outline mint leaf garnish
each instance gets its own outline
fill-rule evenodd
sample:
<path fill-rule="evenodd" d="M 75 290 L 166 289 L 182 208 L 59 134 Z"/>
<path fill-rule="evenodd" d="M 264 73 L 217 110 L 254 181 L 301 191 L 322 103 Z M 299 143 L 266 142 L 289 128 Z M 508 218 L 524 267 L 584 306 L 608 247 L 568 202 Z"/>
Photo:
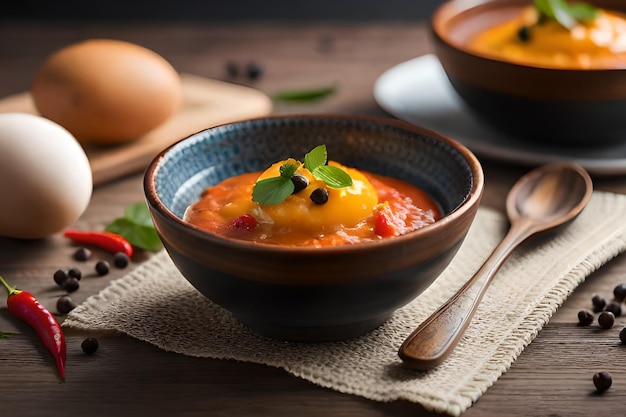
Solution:
<path fill-rule="evenodd" d="M 599 12 L 598 8 L 590 4 L 581 2 L 569 4 L 569 11 L 570 15 L 579 21 L 590 21 L 594 20 L 597 16 Z"/>
<path fill-rule="evenodd" d="M 294 192 L 295 187 L 291 179 L 299 166 L 289 163 L 285 163 L 279 167 L 280 175 L 277 177 L 267 178 L 257 181 L 253 189 L 252 196 L 253 201 L 263 205 L 274 205 L 279 204 Z M 353 182 L 348 173 L 338 167 L 326 165 L 327 161 L 327 150 L 325 145 L 320 145 L 304 155 L 304 168 L 310 171 L 314 178 L 322 181 L 331 188 L 341 188 L 351 186 Z"/>
<path fill-rule="evenodd" d="M 324 165 L 323 166 L 319 166 L 312 172 L 315 178 L 319 180 L 324 181 L 329 187 L 334 188 L 342 188 L 347 187 L 352 185 L 352 180 L 348 173 L 340 168 L 334 166 Z"/>
<path fill-rule="evenodd" d="M 304 160 L 304 167 L 312 172 L 317 168 L 326 164 L 327 160 L 327 150 L 325 145 L 319 145 L 305 155 Z"/>
<path fill-rule="evenodd" d="M 280 176 L 284 178 L 289 179 L 294 175 L 298 167 L 297 165 L 289 163 L 285 163 L 287 164 L 284 164 L 279 168 Z"/>
<path fill-rule="evenodd" d="M 290 178 L 281 176 L 258 180 L 253 189 L 252 200 L 260 204 L 271 205 L 279 204 L 283 201 L 290 195 L 293 193 L 295 187 Z"/>
<path fill-rule="evenodd" d="M 327 161 L 327 150 L 325 145 L 320 145 L 305 155 L 305 168 L 309 170 L 316 179 L 323 181 L 331 188 L 342 188 L 352 185 L 352 179 L 347 173 L 340 168 L 326 165 Z"/>
<path fill-rule="evenodd" d="M 580 21 L 589 21 L 594 19 L 598 13 L 598 9 L 592 5 L 583 2 L 569 3 L 565 0 L 535 0 L 535 7 L 540 14 L 548 18 L 551 18 L 555 20 L 564 27 L 568 29 L 572 28 Z"/>

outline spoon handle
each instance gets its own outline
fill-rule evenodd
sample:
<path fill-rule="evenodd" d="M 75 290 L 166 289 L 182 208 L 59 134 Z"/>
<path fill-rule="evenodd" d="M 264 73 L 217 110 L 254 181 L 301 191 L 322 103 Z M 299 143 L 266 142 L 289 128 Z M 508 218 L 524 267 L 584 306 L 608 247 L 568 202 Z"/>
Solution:
<path fill-rule="evenodd" d="M 436 367 L 447 358 L 468 326 L 489 284 L 494 276 L 510 253 L 524 240 L 534 232 L 524 224 L 513 224 L 503 239 L 496 247 L 477 272 L 446 302 L 409 335 L 401 346 L 398 353 L 405 366 L 419 370 L 428 370 Z"/>

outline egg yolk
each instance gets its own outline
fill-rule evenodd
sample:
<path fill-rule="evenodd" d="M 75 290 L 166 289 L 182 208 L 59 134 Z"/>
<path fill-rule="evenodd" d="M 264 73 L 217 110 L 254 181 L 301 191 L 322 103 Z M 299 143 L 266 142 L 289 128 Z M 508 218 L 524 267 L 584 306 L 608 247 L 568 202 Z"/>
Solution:
<path fill-rule="evenodd" d="M 272 223 L 278 228 L 287 228 L 304 232 L 321 232 L 339 227 L 354 227 L 365 220 L 371 214 L 378 202 L 378 193 L 367 178 L 356 169 L 346 167 L 338 163 L 331 161 L 329 165 L 339 167 L 349 174 L 352 179 L 352 186 L 340 188 L 334 188 L 327 186 L 324 182 L 314 178 L 310 171 L 301 167 L 296 170 L 295 174 L 305 176 L 310 184 L 302 191 L 290 195 L 282 203 L 274 205 L 259 205 L 251 200 L 252 187 L 244 194 L 222 207 L 218 213 L 227 218 L 233 218 L 248 213 L 252 213 L 259 223 Z M 297 161 L 290 159 L 273 164 L 259 176 L 259 180 L 280 176 L 280 167 L 287 163 L 299 165 Z M 328 201 L 323 204 L 315 204 L 310 197 L 317 188 L 324 188 L 328 193 Z"/>

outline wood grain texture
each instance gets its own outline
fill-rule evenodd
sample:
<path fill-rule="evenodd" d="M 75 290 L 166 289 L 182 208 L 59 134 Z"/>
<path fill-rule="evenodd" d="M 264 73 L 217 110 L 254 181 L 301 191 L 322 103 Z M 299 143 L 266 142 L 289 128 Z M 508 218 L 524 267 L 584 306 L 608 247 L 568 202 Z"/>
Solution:
<path fill-rule="evenodd" d="M 63 415 L 116 416 L 335 416 L 364 417 L 433 416 L 417 405 L 407 402 L 380 403 L 318 387 L 273 368 L 237 362 L 192 358 L 170 353 L 120 334 L 97 334 L 101 347 L 94 356 L 85 356 L 78 345 L 90 333 L 68 330 L 68 355 L 67 382 L 59 383 L 50 356 L 27 328 L 10 317 L 6 309 L 0 307 L 0 331 L 21 333 L 11 339 L 0 339 L 0 416 L 5 417 L 42 417 Z M 250 85 L 268 95 L 284 89 L 323 86 L 338 81 L 338 93 L 323 101 L 298 105 L 275 103 L 274 113 L 335 113 L 385 116 L 371 97 L 373 84 L 381 73 L 400 62 L 431 51 L 426 24 L 307 24 L 255 23 L 196 25 L 37 25 L 3 22 L 0 32 L 0 98 L 25 91 L 37 67 L 52 50 L 86 37 L 114 37 L 138 43 L 160 52 L 181 72 Z M 626 325 L 626 317 L 619 317 L 613 329 L 604 331 L 576 326 L 578 309 L 589 307 L 594 293 L 610 296 L 614 286 L 626 280 L 626 258 L 621 255 L 590 276 L 571 296 L 509 370 L 463 415 L 469 417 L 622 415 L 626 398 L 626 349 L 617 338 L 620 329 Z M 36 294 L 52 310 L 61 293 L 51 278 L 56 269 L 76 264 L 70 257 L 76 248 L 60 236 L 38 241 L 19 241 L 0 237 L 0 274 L 15 284 Z M 141 174 L 130 174 L 98 186 L 87 210 L 75 226 L 83 228 L 100 228 L 122 212 L 125 205 L 143 199 Z M 504 199 L 509 188 L 526 169 L 482 158 L 486 181 L 483 205 L 504 211 Z M 109 275 L 98 278 L 91 272 L 96 259 L 108 256 L 96 251 L 94 260 L 81 265 L 85 276 L 73 298 L 80 303 L 129 271 L 113 269 Z M 262 66 L 264 75 L 256 81 L 227 78 L 224 66 L 227 60 L 244 65 L 253 60 Z M 593 394 L 592 375 L 602 369 L 613 373 L 613 387 L 603 395 Z M 595 178 L 595 189 L 626 193 L 626 178 Z M 150 255 L 139 253 L 130 268 L 135 267 Z"/>
<path fill-rule="evenodd" d="M 165 122 L 136 140 L 118 146 L 105 146 L 83 145 L 91 166 L 94 186 L 113 180 L 121 176 L 143 171 L 154 157 L 164 148 L 189 135 L 210 127 L 229 122 L 268 115 L 272 110 L 271 100 L 264 93 L 249 87 L 187 74 L 181 74 L 183 101 L 180 109 Z M 0 99 L 0 113 L 15 112 L 38 114 L 30 92 L 24 92 Z"/>

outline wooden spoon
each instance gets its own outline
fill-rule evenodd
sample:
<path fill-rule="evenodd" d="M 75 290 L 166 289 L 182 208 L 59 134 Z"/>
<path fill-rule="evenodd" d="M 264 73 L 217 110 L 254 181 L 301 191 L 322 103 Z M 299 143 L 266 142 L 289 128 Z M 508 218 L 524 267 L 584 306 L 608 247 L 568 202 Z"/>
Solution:
<path fill-rule="evenodd" d="M 584 208 L 591 196 L 593 186 L 589 175 L 582 167 L 572 163 L 555 163 L 538 168 L 521 177 L 511 190 L 506 200 L 506 210 L 511 226 L 503 239 L 472 278 L 459 289 L 457 293 L 445 303 L 406 338 L 398 353 L 406 367 L 421 370 L 433 369 L 447 358 L 468 326 L 489 284 L 509 254 L 522 242 L 536 233 L 552 229 L 573 220 Z"/>

